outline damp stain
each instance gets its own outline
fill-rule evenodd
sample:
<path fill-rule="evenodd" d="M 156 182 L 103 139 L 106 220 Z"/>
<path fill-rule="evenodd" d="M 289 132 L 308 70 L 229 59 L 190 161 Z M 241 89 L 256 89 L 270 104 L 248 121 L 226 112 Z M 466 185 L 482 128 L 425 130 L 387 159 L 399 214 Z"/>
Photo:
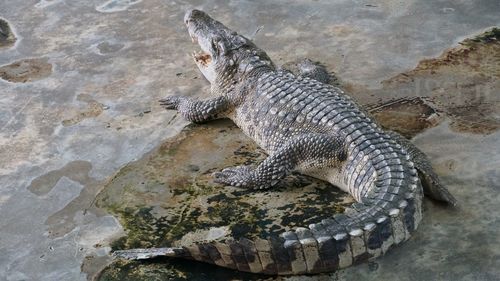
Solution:
<path fill-rule="evenodd" d="M 408 107 L 399 105 L 395 108 L 393 104 L 405 99 L 424 98 L 426 105 L 430 109 L 423 109 L 421 105 L 416 106 L 424 110 L 423 115 L 436 111 L 451 120 L 451 127 L 454 131 L 481 134 L 490 134 L 500 128 L 500 118 L 497 113 L 500 106 L 499 92 L 500 88 L 500 28 L 493 28 L 477 36 L 461 41 L 458 46 L 447 50 L 439 57 L 420 61 L 415 69 L 397 75 L 382 82 L 383 88 L 374 91 L 375 96 L 385 99 L 373 108 L 380 106 L 379 110 L 375 112 L 375 116 L 380 118 L 380 122 L 392 130 L 404 132 L 407 126 L 415 129 L 410 135 L 418 134 L 418 126 L 422 130 L 435 124 L 434 120 L 422 122 L 422 118 L 415 118 L 414 121 L 398 122 L 396 117 L 405 115 L 408 111 Z M 393 121 L 385 123 L 386 119 Z M 392 104 L 385 107 L 384 104 Z"/>
<path fill-rule="evenodd" d="M 52 64 L 50 64 L 46 58 L 33 58 L 31 59 L 25 59 L 14 62 L 10 64 L 6 65 L 0 67 L 0 78 L 10 82 L 19 83 L 23 83 L 30 82 L 42 79 L 48 77 L 52 72 Z"/>
<path fill-rule="evenodd" d="M 67 164 L 63 167 L 59 169 L 51 171 L 43 175 L 36 178 L 32 181 L 28 187 L 29 191 L 39 196 L 49 193 L 52 189 L 62 177 L 66 177 L 81 184 L 85 184 L 90 179 L 88 174 L 92 167 L 91 163 L 87 161 L 72 161 Z"/>
<path fill-rule="evenodd" d="M 9 23 L 5 20 L 1 18 L 0 19 L 0 49 L 10 47 L 14 45 L 17 39 L 14 34 L 10 27 Z"/>
<path fill-rule="evenodd" d="M 218 185 L 213 182 L 211 174 L 226 167 L 259 162 L 267 156 L 229 120 L 220 120 L 201 125 L 189 125 L 178 135 L 162 144 L 143 158 L 124 167 L 104 186 L 95 201 L 96 207 L 103 209 L 118 217 L 127 234 L 113 242 L 111 246 L 113 250 L 143 247 L 185 246 L 208 239 L 221 238 L 264 238 L 298 226 L 305 226 L 344 211 L 345 207 L 353 203 L 352 197 L 327 183 L 298 174 L 292 175 L 275 188 L 264 191 L 256 191 Z M 197 271 L 190 267 L 183 267 L 184 262 L 165 259 L 154 262 L 132 262 L 118 261 L 109 266 L 102 272 L 100 280 L 134 280 L 137 273 L 152 270 L 161 262 L 164 272 L 159 276 L 174 276 L 180 280 L 204 280 L 202 277 L 212 280 L 219 274 L 231 272 L 230 277 L 237 278 L 239 273 L 234 271 L 215 267 L 205 270 L 206 266 L 191 261 L 187 263 L 204 271 Z"/>
<path fill-rule="evenodd" d="M 122 49 L 125 45 L 121 43 L 114 43 L 107 41 L 106 41 L 99 43 L 97 46 L 97 50 L 98 50 L 100 54 L 107 54 L 116 52 Z"/>
<path fill-rule="evenodd" d="M 80 94 L 76 97 L 78 101 L 86 102 L 88 107 L 83 110 L 79 111 L 70 118 L 66 119 L 61 122 L 63 126 L 68 127 L 66 126 L 71 126 L 80 123 L 83 119 L 93 118 L 99 116 L 104 110 L 106 106 L 100 103 L 93 99 L 90 95 L 84 94 Z"/>
<path fill-rule="evenodd" d="M 91 206 L 103 183 L 90 176 L 90 171 L 92 170 L 92 166 L 90 162 L 81 160 L 77 160 L 68 163 L 60 169 L 53 170 L 32 180 L 27 189 L 38 196 L 43 196 L 49 193 L 56 185 L 61 178 L 65 177 L 73 181 L 77 182 L 83 186 L 78 196 L 60 210 L 52 214 L 46 219 L 45 224 L 47 227 L 47 235 L 51 238 L 61 237 L 73 230 L 77 225 L 75 218 L 75 214 L 83 212 L 84 217 Z"/>

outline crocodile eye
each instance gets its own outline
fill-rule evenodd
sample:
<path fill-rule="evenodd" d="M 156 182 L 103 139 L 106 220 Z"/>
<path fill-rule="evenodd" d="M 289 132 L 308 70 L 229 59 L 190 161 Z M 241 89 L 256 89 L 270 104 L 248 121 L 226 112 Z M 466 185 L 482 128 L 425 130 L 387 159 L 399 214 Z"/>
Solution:
<path fill-rule="evenodd" d="M 212 46 L 215 47 L 216 47 L 217 44 L 220 39 L 221 38 L 216 37 L 212 39 Z"/>
<path fill-rule="evenodd" d="M 216 37 L 214 38 L 213 38 L 211 43 L 212 47 L 212 49 L 213 49 L 218 52 L 220 52 L 218 44 L 220 40 L 220 38 Z"/>
<path fill-rule="evenodd" d="M 217 51 L 218 54 L 225 54 L 226 52 L 226 47 L 223 41 L 220 37 L 216 37 L 212 39 L 212 48 Z"/>

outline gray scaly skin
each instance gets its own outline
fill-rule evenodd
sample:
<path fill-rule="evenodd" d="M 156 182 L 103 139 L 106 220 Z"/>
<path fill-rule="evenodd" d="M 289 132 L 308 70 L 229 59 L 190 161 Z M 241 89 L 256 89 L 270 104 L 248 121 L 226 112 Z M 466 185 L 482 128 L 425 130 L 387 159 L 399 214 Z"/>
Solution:
<path fill-rule="evenodd" d="M 187 247 L 125 250 L 114 252 L 117 256 L 133 259 L 140 259 L 158 256 L 183 257 L 248 272 L 281 275 L 327 272 L 346 267 L 385 253 L 390 247 L 409 239 L 421 220 L 423 190 L 433 198 L 455 205 L 456 201 L 439 182 L 425 155 L 408 141 L 396 133 L 386 132 L 341 89 L 325 83 L 328 77 L 321 67 L 307 60 L 298 65 L 298 75 L 283 69 L 277 69 L 267 54 L 246 38 L 230 30 L 200 10 L 187 11 L 185 21 L 192 39 L 200 45 L 202 53 L 194 55 L 195 62 L 211 85 L 211 98 L 199 100 L 178 96 L 168 97 L 160 101 L 165 108 L 178 110 L 185 118 L 193 122 L 202 122 L 224 117 L 232 119 L 243 131 L 270 154 L 258 167 L 244 166 L 228 168 L 214 174 L 215 181 L 222 184 L 254 189 L 269 189 L 294 170 L 329 182 L 352 195 L 357 202 L 343 214 L 337 214 L 328 219 L 275 236 L 264 238 L 201 242 Z"/>

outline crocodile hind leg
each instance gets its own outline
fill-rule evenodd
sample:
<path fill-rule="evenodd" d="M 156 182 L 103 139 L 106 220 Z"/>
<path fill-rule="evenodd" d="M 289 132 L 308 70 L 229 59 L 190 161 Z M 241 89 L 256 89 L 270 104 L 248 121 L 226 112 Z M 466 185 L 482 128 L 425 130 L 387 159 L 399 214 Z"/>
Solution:
<path fill-rule="evenodd" d="M 257 189 L 263 189 L 271 187 L 275 185 L 294 170 L 298 168 L 309 168 L 334 167 L 342 161 L 346 160 L 346 152 L 340 140 L 335 137 L 324 134 L 309 134 L 296 137 L 286 143 L 274 153 L 266 158 L 264 161 L 255 168 L 248 166 L 242 166 L 227 168 L 219 172 L 214 173 L 214 181 L 218 183 L 241 187 Z"/>
<path fill-rule="evenodd" d="M 331 84 L 335 86 L 339 85 L 337 77 L 326 69 L 326 68 L 323 64 L 319 62 L 315 62 L 307 58 L 291 62 L 286 63 L 280 68 L 290 72 L 297 76 L 310 78 L 326 84 Z"/>
<path fill-rule="evenodd" d="M 456 205 L 457 203 L 456 199 L 453 196 L 441 183 L 437 175 L 434 171 L 429 160 L 426 155 L 407 139 L 398 133 L 391 131 L 386 132 L 402 146 L 406 149 L 418 172 L 421 180 L 424 191 L 424 194 L 435 200 L 442 201 L 452 205 Z"/>

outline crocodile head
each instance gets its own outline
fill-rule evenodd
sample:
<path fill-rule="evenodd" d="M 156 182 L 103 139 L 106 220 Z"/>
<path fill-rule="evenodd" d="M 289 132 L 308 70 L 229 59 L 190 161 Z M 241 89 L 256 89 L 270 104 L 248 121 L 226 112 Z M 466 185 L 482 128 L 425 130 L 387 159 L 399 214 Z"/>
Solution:
<path fill-rule="evenodd" d="M 274 65 L 265 52 L 257 47 L 248 39 L 231 30 L 202 11 L 196 10 L 190 10 L 185 15 L 184 20 L 193 42 L 199 44 L 201 51 L 193 53 L 193 57 L 198 67 L 205 77 L 212 85 L 216 84 L 222 86 L 229 84 L 235 83 L 242 77 L 250 73 L 254 70 L 268 68 L 274 69 Z"/>

